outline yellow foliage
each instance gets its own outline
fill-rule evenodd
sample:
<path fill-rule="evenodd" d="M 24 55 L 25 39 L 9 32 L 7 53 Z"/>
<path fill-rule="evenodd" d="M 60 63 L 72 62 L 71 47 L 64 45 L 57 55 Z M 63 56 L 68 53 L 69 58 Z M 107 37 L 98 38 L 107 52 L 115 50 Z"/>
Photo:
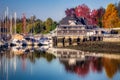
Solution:
<path fill-rule="evenodd" d="M 120 27 L 119 25 L 118 27 L 119 23 L 119 19 L 118 12 L 114 4 L 109 4 L 103 17 L 103 22 L 104 28 L 111 28 Z"/>

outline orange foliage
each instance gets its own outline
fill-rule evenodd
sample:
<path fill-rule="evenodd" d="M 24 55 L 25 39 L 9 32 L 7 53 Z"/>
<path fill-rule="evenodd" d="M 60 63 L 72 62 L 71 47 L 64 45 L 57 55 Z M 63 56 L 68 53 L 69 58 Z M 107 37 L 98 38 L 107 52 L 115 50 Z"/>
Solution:
<path fill-rule="evenodd" d="M 107 7 L 106 11 L 103 17 L 103 22 L 104 28 L 112 28 L 119 27 L 118 23 L 119 25 L 119 18 L 117 9 L 114 4 L 109 4 Z"/>
<path fill-rule="evenodd" d="M 117 72 L 119 63 L 119 60 L 110 59 L 106 58 L 103 58 L 102 60 L 105 71 L 107 76 L 112 79 L 116 72 Z"/>

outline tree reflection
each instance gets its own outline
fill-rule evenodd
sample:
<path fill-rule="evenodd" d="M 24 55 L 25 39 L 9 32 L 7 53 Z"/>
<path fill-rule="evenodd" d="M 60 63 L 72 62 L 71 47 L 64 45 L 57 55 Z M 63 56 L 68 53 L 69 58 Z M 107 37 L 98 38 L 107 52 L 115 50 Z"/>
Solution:
<path fill-rule="evenodd" d="M 84 77 L 85 76 L 89 73 L 89 61 L 82 61 L 80 62 L 76 65 L 74 69 L 75 70 L 75 74 L 76 73 L 79 75 Z"/>
<path fill-rule="evenodd" d="M 24 57 L 28 59 L 32 62 L 30 63 L 35 63 L 36 61 L 36 59 L 44 58 L 49 62 L 51 62 L 54 58 L 55 60 L 55 56 L 51 54 L 44 51 L 42 51 L 34 50 L 34 52 L 25 54 L 17 55 L 22 57 L 25 56 L 27 57 Z"/>
<path fill-rule="evenodd" d="M 35 64 L 35 63 L 38 59 L 43 58 L 47 60 L 49 62 L 50 62 L 57 57 L 55 57 L 55 56 L 51 54 L 44 51 L 34 50 L 34 52 L 26 52 L 28 53 L 23 52 L 22 54 L 17 54 L 16 56 L 15 52 L 11 52 L 10 50 L 11 49 L 7 50 L 2 53 L 0 53 L 0 63 L 2 63 L 2 59 L 3 57 L 6 63 L 7 60 L 5 59 L 9 59 L 9 62 L 11 58 L 12 60 L 12 65 L 16 65 L 19 63 L 15 63 L 14 58 L 18 58 L 16 59 L 21 60 L 22 64 L 22 69 L 25 70 L 26 68 L 26 62 L 27 64 L 26 60 L 28 60 L 32 63 Z M 2 64 L 0 64 L 4 66 L 3 67 L 5 66 Z M 14 63 L 16 64 L 13 64 Z M 1 68 L 1 67 L 0 66 L 0 68 Z"/>
<path fill-rule="evenodd" d="M 103 58 L 102 60 L 104 68 L 105 68 L 106 75 L 110 78 L 114 78 L 113 77 L 120 68 L 119 64 L 120 66 L 120 60 L 109 59 L 107 58 Z"/>
<path fill-rule="evenodd" d="M 98 73 L 102 72 L 102 65 L 103 67 L 101 58 L 92 58 L 91 61 L 91 67 L 93 72 L 100 72 Z"/>
<path fill-rule="evenodd" d="M 88 56 L 86 57 L 85 55 L 85 59 L 76 60 L 76 58 L 72 58 L 72 59 L 69 57 L 65 58 L 67 57 L 58 57 L 60 61 L 64 66 L 66 71 L 69 73 L 74 73 L 82 77 L 84 77 L 90 73 L 90 71 L 94 72 L 95 74 L 99 74 L 103 72 L 103 68 L 104 68 L 107 76 L 108 77 L 111 79 L 113 78 L 117 71 L 120 71 L 120 60 L 114 59 L 105 58 L 93 57 Z M 13 58 L 19 59 L 17 60 L 21 60 L 22 64 L 22 66 L 20 66 L 24 69 L 22 70 L 25 70 L 27 66 L 26 65 L 28 59 L 31 62 L 29 63 L 35 64 L 38 59 L 42 58 L 46 59 L 47 62 L 51 62 L 52 60 L 56 58 L 53 54 L 48 53 L 44 51 L 41 51 L 34 49 L 35 50 L 31 52 L 31 50 L 26 50 L 29 52 L 24 52 L 21 54 L 16 54 L 13 52 L 11 52 L 11 49 L 7 49 L 9 50 L 6 50 L 2 53 L 0 53 L 0 71 L 4 72 L 6 70 L 2 70 L 5 66 L 6 61 L 10 61 L 11 59 L 12 63 L 13 67 L 14 65 L 13 63 L 16 62 L 16 66 L 17 65 L 19 64 L 15 61 L 14 62 L 15 59 Z M 75 64 L 70 64 L 69 60 L 71 59 L 71 60 L 75 60 Z M 65 59 L 62 59 L 63 58 Z"/>
<path fill-rule="evenodd" d="M 17 73 L 16 72 L 17 69 L 17 72 L 19 67 L 23 69 L 22 70 L 26 71 L 26 67 L 28 70 L 28 67 L 32 67 L 26 63 L 28 63 L 29 60 L 31 62 L 29 63 L 35 64 L 38 59 L 42 58 L 46 59 L 46 61 L 50 62 L 54 59 L 57 58 L 53 55 L 43 51 L 35 50 L 32 52 L 31 53 L 29 49 L 28 51 L 30 52 L 25 53 L 27 52 L 20 52 L 20 54 L 12 51 L 11 49 L 6 49 L 3 51 L 0 50 L 0 79 L 5 80 L 7 80 L 8 76 L 9 75 L 13 73 Z M 20 50 L 19 48 L 19 51 L 23 51 L 25 50 Z"/>
<path fill-rule="evenodd" d="M 98 72 L 102 72 L 102 65 L 101 58 L 89 57 L 88 56 L 85 60 L 81 61 L 76 61 L 76 64 L 74 65 L 69 65 L 68 61 L 60 60 L 61 63 L 63 63 L 67 72 L 72 72 L 77 74 L 83 77 L 87 75 L 89 73 L 90 69 L 91 66 L 92 70 L 92 71 L 96 72 L 94 71 Z"/>
<path fill-rule="evenodd" d="M 120 70 L 120 60 L 117 60 L 105 58 L 100 58 L 92 57 L 88 57 L 83 61 L 76 61 L 76 64 L 74 65 L 69 65 L 68 61 L 60 60 L 60 62 L 64 65 L 67 72 L 70 72 L 75 73 L 83 77 L 87 75 L 90 71 L 90 67 L 92 71 L 92 72 L 96 72 L 101 73 L 103 71 L 103 67 L 105 69 L 107 76 L 107 77 L 112 78 L 113 78 L 113 77 L 118 70 Z"/>

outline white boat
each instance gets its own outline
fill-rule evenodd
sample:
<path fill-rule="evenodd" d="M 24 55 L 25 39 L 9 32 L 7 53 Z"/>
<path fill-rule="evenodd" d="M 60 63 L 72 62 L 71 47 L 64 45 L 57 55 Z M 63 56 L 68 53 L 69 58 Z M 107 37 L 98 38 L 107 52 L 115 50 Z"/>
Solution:
<path fill-rule="evenodd" d="M 38 49 L 41 51 L 45 51 L 49 49 L 50 48 L 49 45 L 46 45 L 42 46 Z"/>
<path fill-rule="evenodd" d="M 21 45 L 21 41 L 16 39 L 13 39 L 11 43 L 14 45 L 19 46 Z"/>
<path fill-rule="evenodd" d="M 43 45 L 49 45 L 50 43 L 50 42 L 48 38 L 40 38 L 39 43 Z"/>
<path fill-rule="evenodd" d="M 13 34 L 13 38 L 11 43 L 14 45 L 19 46 L 23 46 L 21 45 L 25 44 L 26 40 L 25 42 L 24 36 L 19 34 L 15 34 L 14 36 Z"/>
<path fill-rule="evenodd" d="M 39 41 L 35 38 L 31 36 L 27 37 L 25 37 L 25 38 L 27 45 L 31 45 L 38 46 Z"/>
<path fill-rule="evenodd" d="M 13 45 L 19 46 L 23 46 L 27 44 L 25 40 L 23 39 L 24 40 L 13 39 L 11 43 Z"/>

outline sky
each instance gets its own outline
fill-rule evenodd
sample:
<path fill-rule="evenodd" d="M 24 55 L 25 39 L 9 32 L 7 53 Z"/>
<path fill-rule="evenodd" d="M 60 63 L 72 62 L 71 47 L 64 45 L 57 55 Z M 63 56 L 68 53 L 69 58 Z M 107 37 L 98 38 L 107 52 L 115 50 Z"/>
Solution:
<path fill-rule="evenodd" d="M 25 17 L 29 17 L 33 15 L 34 15 L 38 18 L 42 20 L 46 20 L 49 16 L 50 17 L 54 20 L 58 21 L 62 19 L 64 16 L 65 18 L 65 11 L 68 7 L 69 8 L 75 7 L 82 4 L 86 4 L 90 9 L 97 9 L 101 7 L 102 7 L 106 8 L 109 3 L 118 3 L 120 0 L 0 0 L 0 17 L 3 16 L 3 15 L 5 12 L 6 7 L 10 8 L 9 9 L 9 15 L 13 15 L 14 11 L 15 12 L 17 13 L 17 17 L 21 18 L 19 17 L 21 17 L 23 13 L 27 16 Z"/>

